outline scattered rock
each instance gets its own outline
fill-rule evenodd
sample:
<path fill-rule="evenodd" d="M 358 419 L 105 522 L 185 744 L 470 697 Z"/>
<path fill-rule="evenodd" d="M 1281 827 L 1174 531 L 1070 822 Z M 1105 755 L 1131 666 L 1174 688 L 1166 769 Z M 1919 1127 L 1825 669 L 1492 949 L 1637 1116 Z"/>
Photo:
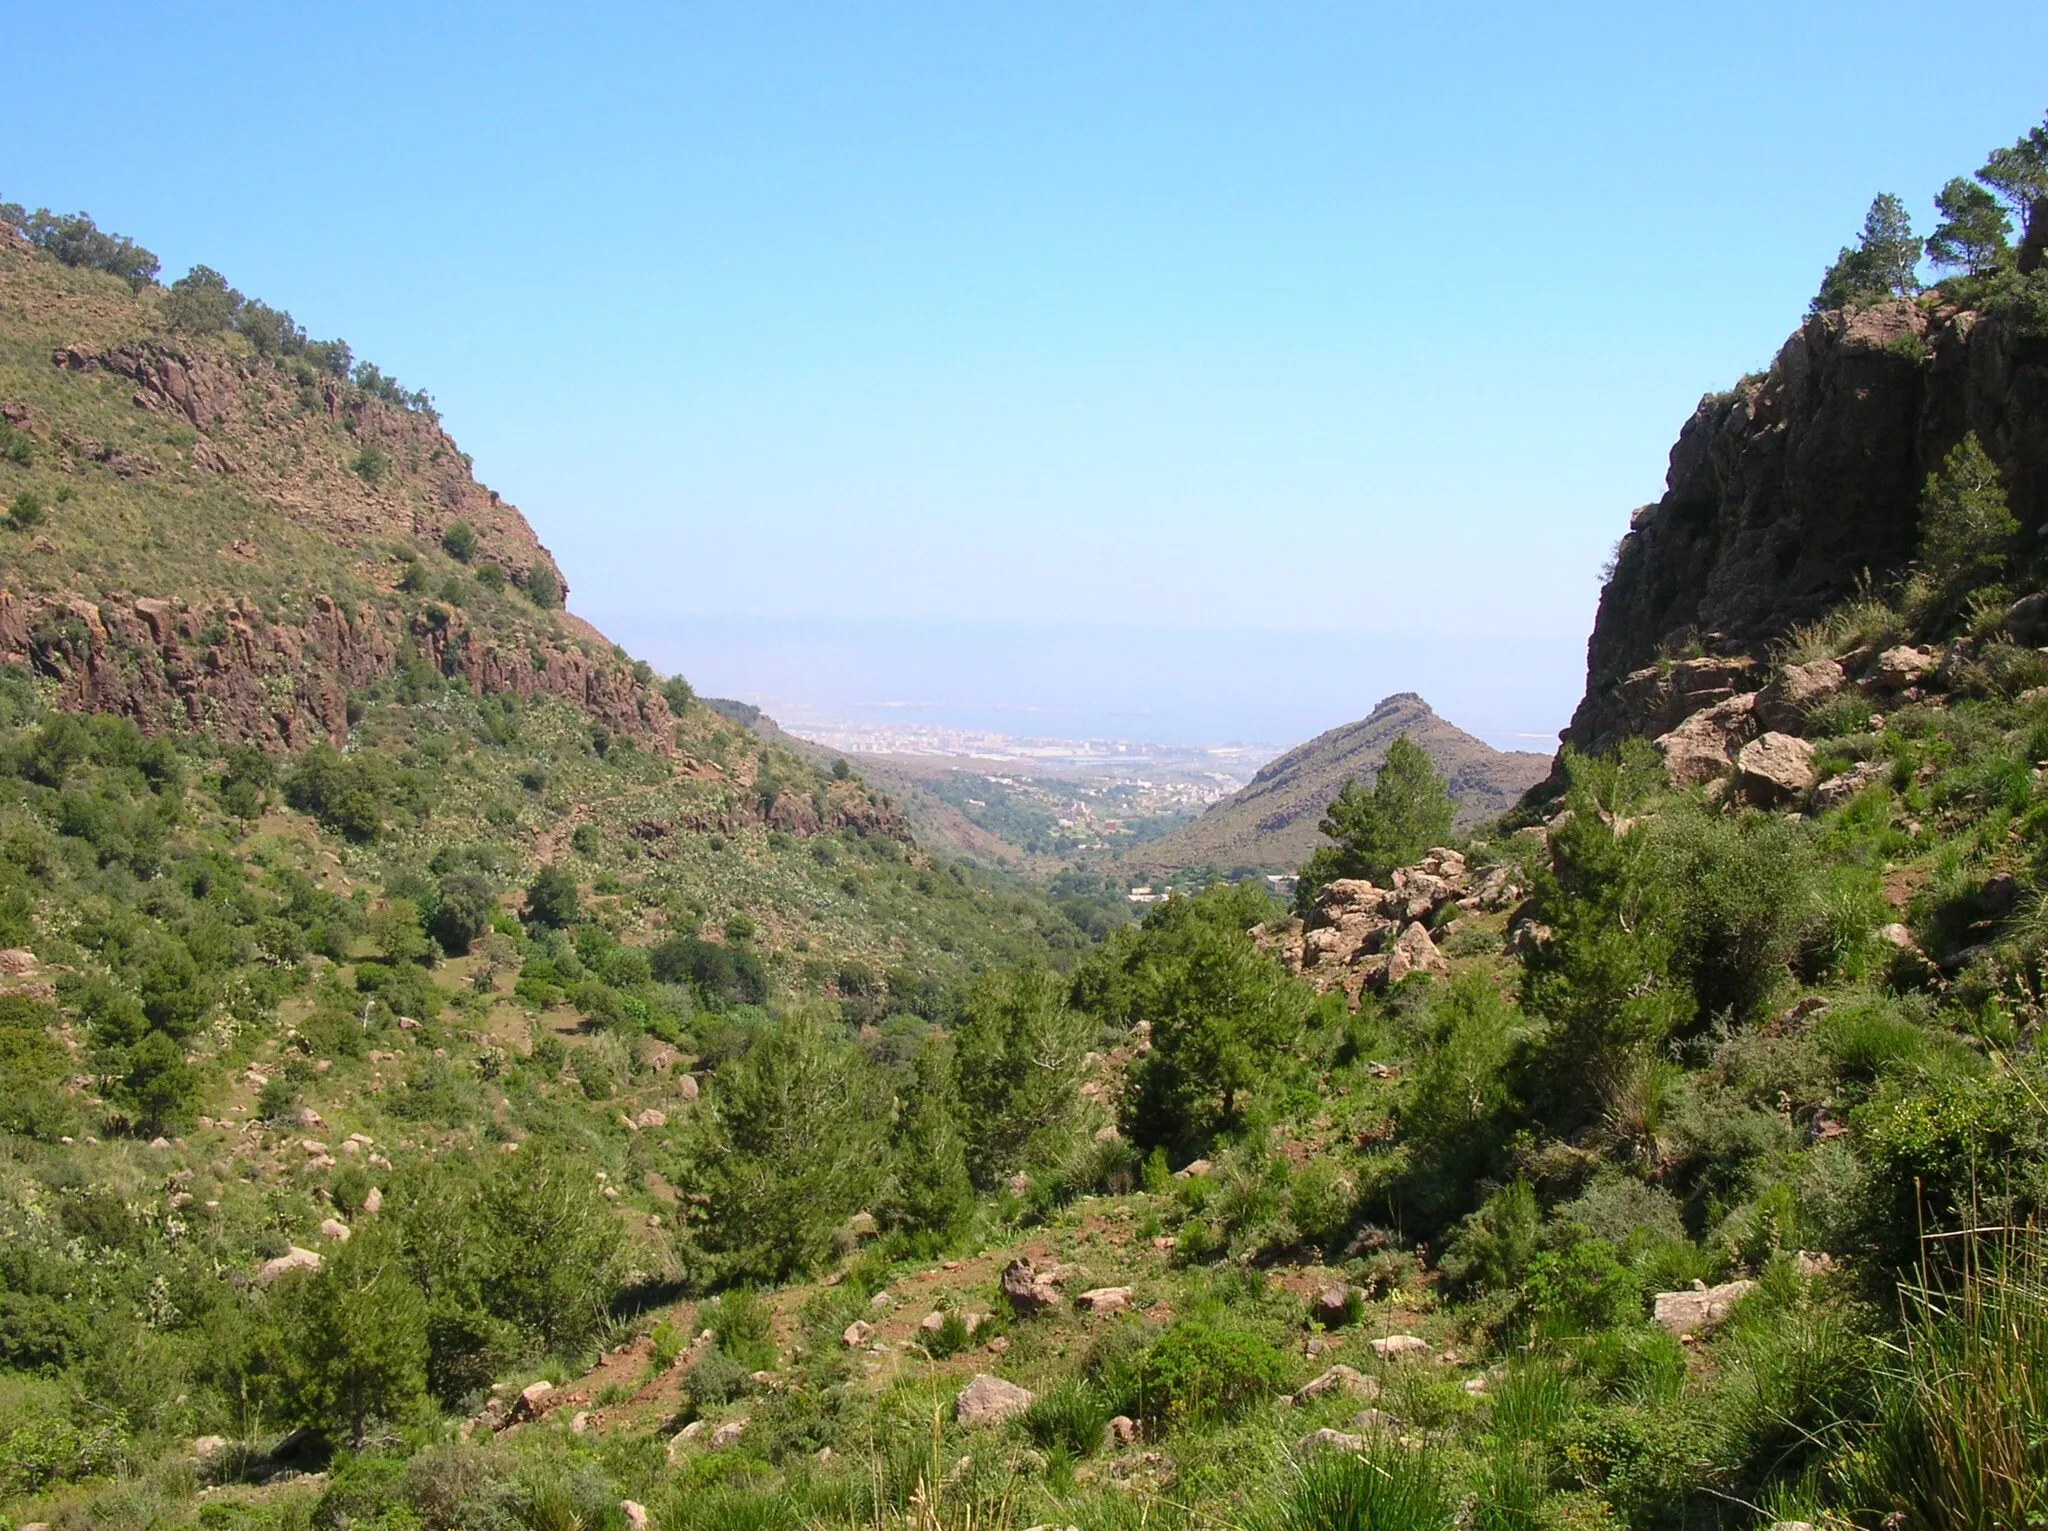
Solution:
<path fill-rule="evenodd" d="M 1304 1437 L 1297 1443 L 1296 1451 L 1304 1454 L 1324 1450 L 1331 1450 L 1353 1454 L 1362 1453 L 1368 1444 L 1363 1436 L 1342 1432 L 1325 1426 Z"/>
<path fill-rule="evenodd" d="M 1743 1279 L 1710 1288 L 1660 1293 L 1654 1296 L 1654 1317 L 1656 1322 L 1674 1335 L 1701 1334 L 1723 1323 L 1738 1301 L 1756 1288 L 1757 1282 Z"/>
<path fill-rule="evenodd" d="M 1788 734 L 1774 732 L 1765 734 L 1743 746 L 1737 756 L 1736 766 L 1740 785 L 1751 798 L 1764 803 L 1775 803 L 1804 798 L 1814 787 L 1813 744 Z"/>
<path fill-rule="evenodd" d="M 1037 1271 L 1028 1259 L 1018 1258 L 1007 1265 L 1001 1274 L 1001 1285 L 1004 1296 L 1019 1317 L 1029 1317 L 1058 1305 L 1061 1300 L 1054 1273 Z"/>
<path fill-rule="evenodd" d="M 1353 1420 L 1355 1428 L 1368 1435 L 1381 1432 L 1390 1432 L 1396 1428 L 1397 1422 L 1394 1416 L 1377 1408 L 1368 1408 L 1360 1412 Z"/>
<path fill-rule="evenodd" d="M 1133 1295 L 1133 1289 L 1126 1286 L 1091 1289 L 1080 1294 L 1075 1299 L 1076 1307 L 1084 1311 L 1099 1314 L 1113 1314 L 1123 1311 L 1128 1305 Z"/>
<path fill-rule="evenodd" d="M 351 1236 L 351 1229 L 337 1218 L 327 1218 L 320 1225 L 320 1232 L 323 1237 L 338 1242 L 346 1242 Z"/>
<path fill-rule="evenodd" d="M 681 1099 L 687 1103 L 694 1102 L 699 1098 L 700 1088 L 696 1079 L 687 1073 L 677 1079 L 677 1091 Z"/>
<path fill-rule="evenodd" d="M 1408 924 L 1388 952 L 1383 981 L 1389 987 L 1416 973 L 1432 976 L 1448 975 L 1449 965 L 1427 930 L 1420 922 Z"/>
<path fill-rule="evenodd" d="M 661 1110 L 647 1107 L 633 1116 L 633 1125 L 639 1129 L 653 1129 L 665 1127 L 667 1123 L 667 1117 Z"/>
<path fill-rule="evenodd" d="M 999 1423 L 1027 1409 L 1033 1401 L 1033 1395 L 1023 1388 L 994 1376 L 979 1373 L 956 1396 L 955 1407 L 956 1421 L 970 1428 Z"/>
<path fill-rule="evenodd" d="M 1349 1321 L 1355 1305 L 1365 1299 L 1364 1289 L 1338 1283 L 1322 1289 L 1311 1303 L 1311 1316 L 1327 1328 L 1339 1327 Z"/>
<path fill-rule="evenodd" d="M 226 1438 L 218 1435 L 205 1435 L 197 1438 L 190 1444 L 191 1455 L 200 1462 L 208 1461 L 225 1451 L 230 1444 Z"/>
<path fill-rule="evenodd" d="M 1212 1162 L 1206 1159 L 1195 1159 L 1173 1174 L 1173 1178 L 1179 1180 L 1206 1177 L 1212 1172 Z"/>
<path fill-rule="evenodd" d="M 521 1390 L 508 1415 L 508 1420 L 513 1423 L 540 1419 L 548 1410 L 548 1401 L 555 1390 L 553 1384 L 543 1380 L 531 1383 Z"/>
<path fill-rule="evenodd" d="M 619 1506 L 628 1531 L 648 1531 L 650 1517 L 647 1508 L 637 1501 L 628 1499 L 621 1501 Z"/>
<path fill-rule="evenodd" d="M 1937 657 L 1927 650 L 1901 645 L 1885 651 L 1878 658 L 1875 678 L 1878 684 L 1888 689 L 1897 690 L 1916 685 L 1939 667 Z"/>
<path fill-rule="evenodd" d="M 1888 777 L 1893 769 L 1890 760 L 1870 760 L 1859 762 L 1818 784 L 1813 790 L 1810 800 L 1810 810 L 1816 814 L 1828 812 L 1850 801 L 1867 787 Z"/>
<path fill-rule="evenodd" d="M 1339 1363 L 1332 1366 L 1292 1394 L 1292 1402 L 1299 1404 L 1340 1390 L 1358 1398 L 1370 1400 L 1379 1396 L 1379 1384 L 1377 1379 L 1364 1375 L 1348 1365 Z"/>
<path fill-rule="evenodd" d="M 842 1333 L 842 1343 L 849 1348 L 857 1348 L 866 1344 L 873 1331 L 873 1326 L 863 1320 L 854 1320 Z"/>
<path fill-rule="evenodd" d="M 381 1189 L 373 1186 L 364 1197 L 361 1206 L 362 1212 L 367 1215 L 373 1215 L 380 1211 L 383 1201 Z"/>
<path fill-rule="evenodd" d="M 569 1427 L 572 1433 L 578 1436 L 583 1436 L 589 1431 L 591 1417 L 588 1411 L 578 1411 L 571 1418 Z"/>
<path fill-rule="evenodd" d="M 1892 922 L 1879 928 L 1878 933 L 1880 939 L 1901 950 L 1915 950 L 1915 943 L 1909 928 L 1902 923 Z"/>
<path fill-rule="evenodd" d="M 713 1450 L 722 1450 L 736 1444 L 742 1437 L 750 1422 L 748 1418 L 742 1417 L 721 1424 L 711 1432 L 707 1445 Z"/>
<path fill-rule="evenodd" d="M 1817 1253 L 1800 1250 L 1795 1253 L 1794 1262 L 1795 1274 L 1803 1279 L 1812 1279 L 1832 1274 L 1837 1271 L 1838 1265 L 1832 1255 L 1824 1252 Z"/>
<path fill-rule="evenodd" d="M 255 1277 L 257 1284 L 267 1286 L 279 1278 L 293 1271 L 304 1270 L 310 1271 L 319 1269 L 323 1260 L 317 1252 L 294 1246 L 286 1254 L 266 1261 L 258 1267 Z"/>
<path fill-rule="evenodd" d="M 1793 733 L 1800 732 L 1812 712 L 1841 691 L 1847 680 L 1842 665 L 1831 659 L 1819 659 L 1802 664 L 1788 666 L 1756 696 L 1755 712 L 1762 727 Z"/>
<path fill-rule="evenodd" d="M 1382 1359 L 1396 1360 L 1420 1357 L 1431 1353 L 1432 1347 L 1421 1338 L 1408 1334 L 1397 1334 L 1371 1340 L 1370 1344 L 1374 1353 Z"/>
<path fill-rule="evenodd" d="M 0 974 L 13 975 L 27 975 L 35 972 L 39 965 L 33 952 L 25 949 L 10 949 L 0 950 Z"/>
<path fill-rule="evenodd" d="M 1112 1450 L 1132 1444 L 1137 1440 L 1139 1431 L 1136 1422 L 1128 1416 L 1118 1415 L 1110 1419 L 1105 1428 L 1105 1446 Z"/>

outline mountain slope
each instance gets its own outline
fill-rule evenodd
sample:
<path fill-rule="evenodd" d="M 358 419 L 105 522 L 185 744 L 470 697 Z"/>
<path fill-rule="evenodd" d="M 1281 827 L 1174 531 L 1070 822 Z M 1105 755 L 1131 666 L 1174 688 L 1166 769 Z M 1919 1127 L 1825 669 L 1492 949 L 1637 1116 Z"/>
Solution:
<path fill-rule="evenodd" d="M 1244 789 L 1128 859 L 1138 869 L 1161 871 L 1193 866 L 1254 867 L 1292 871 L 1323 841 L 1317 827 L 1324 809 L 1350 777 L 1369 784 L 1389 744 L 1404 735 L 1421 747 L 1448 781 L 1461 826 L 1504 812 L 1522 792 L 1544 777 L 1549 758 L 1525 752 L 1499 752 L 1437 716 L 1420 696 L 1403 692 L 1383 699 L 1366 718 L 1326 732 L 1265 766 Z"/>
<path fill-rule="evenodd" d="M 284 749 L 347 739 L 349 693 L 420 662 L 484 695 L 557 696 L 659 754 L 673 751 L 673 721 L 652 676 L 559 606 L 565 582 L 519 512 L 480 484 L 421 396 L 403 394 L 371 368 L 348 378 L 299 354 L 261 354 L 243 334 L 177 331 L 167 319 L 167 292 L 50 260 L 0 224 L 0 408 L 9 456 L 0 470 L 0 498 L 12 506 L 0 583 L 0 662 L 21 663 L 53 684 L 62 706 L 128 716 L 149 732 L 204 729 L 224 740 Z"/>

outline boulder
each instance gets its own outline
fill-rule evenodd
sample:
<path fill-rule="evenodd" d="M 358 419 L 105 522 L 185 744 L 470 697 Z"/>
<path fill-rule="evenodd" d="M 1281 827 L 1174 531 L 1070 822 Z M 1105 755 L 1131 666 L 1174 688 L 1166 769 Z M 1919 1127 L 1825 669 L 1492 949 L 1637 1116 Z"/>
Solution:
<path fill-rule="evenodd" d="M 264 1262 L 257 1270 L 255 1279 L 258 1284 L 267 1286 L 281 1277 L 298 1270 L 318 1270 L 322 1263 L 321 1257 L 317 1252 L 294 1246 L 288 1253 Z"/>
<path fill-rule="evenodd" d="M 226 1438 L 218 1435 L 203 1435 L 193 1440 L 190 1447 L 191 1455 L 200 1462 L 206 1462 L 226 1451 L 230 1443 Z"/>
<path fill-rule="evenodd" d="M 1138 1427 L 1135 1421 L 1128 1416 L 1118 1415 L 1110 1419 L 1105 1428 L 1105 1446 L 1113 1450 L 1132 1444 L 1138 1439 Z"/>
<path fill-rule="evenodd" d="M 549 1411 L 551 1397 L 555 1390 L 553 1384 L 543 1380 L 531 1383 L 520 1391 L 508 1414 L 508 1420 L 514 1423 L 539 1419 Z"/>
<path fill-rule="evenodd" d="M 323 1237 L 338 1242 L 346 1242 L 351 1236 L 351 1229 L 339 1219 L 327 1218 L 321 1223 L 319 1231 Z"/>
<path fill-rule="evenodd" d="M 1888 777 L 1893 769 L 1890 760 L 1870 760 L 1856 763 L 1845 770 L 1819 783 L 1813 790 L 1810 800 L 1810 810 L 1816 814 L 1828 812 L 1849 802 L 1869 786 Z"/>
<path fill-rule="evenodd" d="M 1321 1290 L 1311 1302 L 1311 1316 L 1328 1328 L 1335 1328 L 1347 1322 L 1353 1310 L 1353 1302 L 1362 1302 L 1365 1296 L 1363 1289 L 1343 1284 L 1334 1284 Z"/>
<path fill-rule="evenodd" d="M 1879 656 L 1875 673 L 1876 682 L 1886 689 L 1897 690 L 1917 685 L 1937 669 L 1939 661 L 1931 651 L 1901 644 L 1885 651 Z"/>
<path fill-rule="evenodd" d="M 0 951 L 0 974 L 13 975 L 26 975 L 36 971 L 38 964 L 34 953 L 25 949 L 13 948 Z"/>
<path fill-rule="evenodd" d="M 635 1128 L 644 1130 L 661 1128 L 667 1125 L 667 1116 L 658 1109 L 646 1108 L 634 1115 L 632 1121 Z"/>
<path fill-rule="evenodd" d="M 1421 1338 L 1408 1334 L 1396 1334 L 1374 1339 L 1369 1344 L 1378 1357 L 1385 1360 L 1404 1360 L 1429 1355 L 1433 1348 Z"/>
<path fill-rule="evenodd" d="M 956 1396 L 955 1411 L 957 1423 L 970 1428 L 999 1423 L 1029 1408 L 1034 1396 L 1025 1389 L 1002 1379 L 984 1373 L 974 1377 Z"/>
<path fill-rule="evenodd" d="M 1787 666 L 1756 697 L 1754 711 L 1759 724 L 1766 729 L 1796 733 L 1801 731 L 1809 715 L 1819 706 L 1839 693 L 1847 680 L 1842 665 L 1831 659 L 1819 659 L 1802 664 Z"/>
<path fill-rule="evenodd" d="M 1725 1321 L 1738 1301 L 1756 1288 L 1757 1282 L 1745 1279 L 1729 1282 L 1715 1287 L 1660 1293 L 1654 1296 L 1654 1317 L 1656 1322 L 1674 1335 L 1697 1335 L 1708 1331 Z"/>
<path fill-rule="evenodd" d="M 1297 1390 L 1292 1396 L 1292 1402 L 1300 1404 L 1339 1390 L 1358 1398 L 1369 1400 L 1378 1397 L 1379 1382 L 1349 1366 L 1340 1363 L 1332 1366 Z"/>
<path fill-rule="evenodd" d="M 364 1197 L 361 1205 L 362 1213 L 373 1215 L 380 1211 L 383 1201 L 381 1189 L 373 1186 Z"/>
<path fill-rule="evenodd" d="M 1211 1160 L 1203 1159 L 1195 1159 L 1173 1174 L 1174 1179 L 1183 1180 L 1208 1176 L 1212 1170 Z"/>
<path fill-rule="evenodd" d="M 1691 714 L 1674 728 L 1653 741 L 1675 786 L 1698 786 L 1730 774 L 1736 752 L 1756 731 L 1752 714 L 1756 699 L 1752 693 L 1733 696 Z"/>
<path fill-rule="evenodd" d="M 1001 1285 L 1004 1296 L 1019 1317 L 1029 1317 L 1058 1305 L 1061 1300 L 1054 1273 L 1037 1271 L 1029 1260 L 1020 1258 L 1011 1262 L 1002 1272 Z"/>
<path fill-rule="evenodd" d="M 1396 984 L 1412 974 L 1419 973 L 1432 976 L 1448 975 L 1449 965 L 1423 925 L 1411 922 L 1402 932 L 1388 952 L 1384 981 L 1389 986 Z"/>
<path fill-rule="evenodd" d="M 636 1501 L 628 1499 L 620 1502 L 620 1509 L 628 1531 L 648 1531 L 650 1520 L 649 1513 L 645 1506 Z"/>
<path fill-rule="evenodd" d="M 1901 923 L 1893 922 L 1880 927 L 1878 934 L 1881 939 L 1899 950 L 1911 950 L 1915 948 L 1914 940 L 1908 927 Z"/>
<path fill-rule="evenodd" d="M 677 1081 L 677 1091 L 680 1098 L 687 1103 L 694 1102 L 699 1098 L 700 1088 L 696 1079 L 692 1075 L 684 1074 Z"/>
<path fill-rule="evenodd" d="M 1804 799 L 1816 783 L 1812 760 L 1814 749 L 1809 742 L 1788 734 L 1772 732 L 1764 734 L 1742 747 L 1738 754 L 1736 764 L 1740 786 L 1753 799 L 1766 804 Z"/>
<path fill-rule="evenodd" d="M 1133 1289 L 1127 1286 L 1091 1289 L 1080 1294 L 1075 1299 L 1077 1309 L 1098 1314 L 1113 1314 L 1123 1311 L 1129 1304 L 1133 1295 Z"/>
<path fill-rule="evenodd" d="M 750 1422 L 747 1418 L 743 1417 L 723 1423 L 711 1432 L 707 1444 L 711 1450 L 723 1450 L 737 1443 L 745 1432 Z"/>

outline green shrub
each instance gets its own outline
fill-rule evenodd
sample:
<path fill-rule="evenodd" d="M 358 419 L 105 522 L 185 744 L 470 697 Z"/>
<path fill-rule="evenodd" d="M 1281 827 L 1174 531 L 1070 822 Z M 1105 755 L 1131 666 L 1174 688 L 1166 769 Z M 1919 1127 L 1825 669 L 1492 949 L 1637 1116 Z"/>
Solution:
<path fill-rule="evenodd" d="M 1181 1319 L 1166 1330 L 1150 1347 L 1139 1370 L 1139 1395 L 1134 1408 L 1145 1417 L 1178 1427 L 1239 1418 L 1254 1406 L 1284 1391 L 1293 1363 L 1267 1341 L 1248 1331 L 1221 1327 L 1196 1319 Z"/>
<path fill-rule="evenodd" d="M 479 543 L 475 529 L 464 521 L 458 520 L 450 523 L 444 530 L 440 539 L 442 547 L 450 556 L 463 563 L 468 563 L 476 553 Z"/>
<path fill-rule="evenodd" d="M 15 495 L 9 505 L 7 523 L 9 527 L 18 530 L 30 530 L 42 524 L 46 516 L 45 502 L 39 494 L 32 490 L 23 490 Z"/>

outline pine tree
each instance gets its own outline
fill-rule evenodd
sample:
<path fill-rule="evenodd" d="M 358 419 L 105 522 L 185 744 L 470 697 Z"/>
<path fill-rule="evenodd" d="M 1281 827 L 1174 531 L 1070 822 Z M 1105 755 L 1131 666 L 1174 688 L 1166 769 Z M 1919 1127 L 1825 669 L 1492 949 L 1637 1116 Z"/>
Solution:
<path fill-rule="evenodd" d="M 1301 869 L 1296 908 L 1305 912 L 1328 883 L 1339 878 L 1386 879 L 1396 868 L 1416 861 L 1433 845 L 1443 841 L 1450 829 L 1454 812 L 1445 781 L 1437 775 L 1425 752 L 1404 735 L 1390 744 L 1369 792 L 1352 779 L 1344 784 L 1319 827 L 1336 845 L 1318 849 Z"/>
<path fill-rule="evenodd" d="M 1829 270 L 1812 305 L 1815 312 L 1848 307 L 1865 306 L 1918 291 L 1915 269 L 1923 251 L 1922 241 L 1913 233 L 1910 216 L 1902 200 L 1887 192 L 1872 200 L 1856 248 L 1844 248 Z"/>
<path fill-rule="evenodd" d="M 373 1419 L 399 1419 L 425 1397 L 427 1353 L 425 1305 L 418 1289 L 405 1274 L 394 1241 L 372 1222 L 328 1257 L 322 1269 L 296 1281 L 283 1294 L 284 1372 L 292 1419 L 333 1441 L 343 1440 L 359 1451 Z"/>
<path fill-rule="evenodd" d="M 1926 242 L 1927 255 L 1937 266 L 1978 275 L 1996 268 L 2009 254 L 2010 218 L 1993 193 L 1960 177 L 1950 180 L 1934 200 L 1942 219 Z"/>
<path fill-rule="evenodd" d="M 1921 557 L 1924 570 L 1942 585 L 1995 577 L 2004 569 L 2010 544 L 2020 528 L 2009 510 L 1997 468 L 1972 432 L 1949 453 L 1938 472 L 1929 476 L 1923 493 L 1921 511 Z"/>
<path fill-rule="evenodd" d="M 899 1113 L 893 1137 L 896 1164 L 895 1187 L 888 1220 L 892 1226 L 926 1236 L 936 1245 L 944 1244 L 964 1226 L 973 1212 L 973 1190 L 966 1166 L 966 1141 L 962 1126 L 952 1038 L 937 1029 L 926 1038 L 913 1063 L 913 1079 Z"/>

